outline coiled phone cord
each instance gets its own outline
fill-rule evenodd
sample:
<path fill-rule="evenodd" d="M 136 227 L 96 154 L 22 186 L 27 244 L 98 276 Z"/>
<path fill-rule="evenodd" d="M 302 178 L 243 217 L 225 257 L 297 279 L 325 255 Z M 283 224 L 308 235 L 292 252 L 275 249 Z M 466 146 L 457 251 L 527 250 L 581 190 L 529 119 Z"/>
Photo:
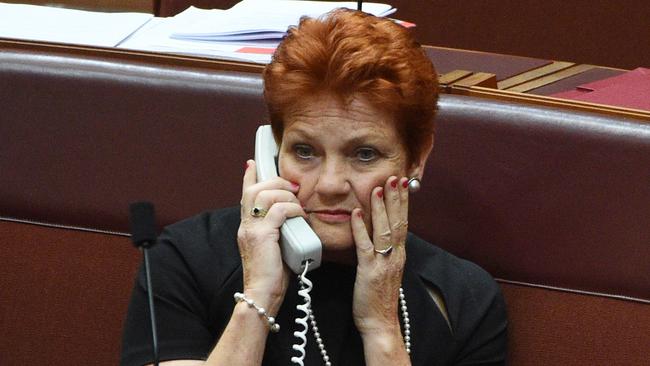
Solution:
<path fill-rule="evenodd" d="M 303 329 L 299 331 L 294 331 L 294 337 L 298 338 L 300 342 L 292 345 L 293 350 L 298 351 L 300 356 L 291 358 L 291 363 L 304 366 L 305 348 L 307 343 L 306 334 L 308 331 L 308 320 L 310 321 L 313 332 L 325 366 L 331 366 L 328 355 L 321 337 L 319 331 L 315 317 L 311 308 L 311 297 L 309 294 L 313 287 L 313 283 L 305 277 L 309 266 L 309 261 L 306 261 L 302 274 L 298 275 L 300 288 L 298 294 L 303 297 L 304 303 L 296 306 L 297 309 L 303 312 L 306 316 L 295 319 L 295 323 L 301 325 Z M 399 289 L 399 302 L 402 315 L 402 323 L 404 330 L 404 342 L 406 351 L 410 356 L 411 352 L 410 321 L 404 291 L 401 286 Z"/>
<path fill-rule="evenodd" d="M 292 345 L 292 349 L 299 352 L 299 356 L 290 358 L 292 363 L 304 366 L 305 348 L 307 342 L 306 335 L 308 331 L 308 325 L 307 321 L 309 320 L 311 300 L 309 293 L 313 287 L 312 282 L 306 278 L 306 272 L 308 271 L 309 261 L 306 261 L 302 274 L 298 276 L 301 289 L 298 290 L 298 294 L 303 297 L 305 303 L 296 305 L 296 308 L 304 313 L 304 317 L 299 317 L 295 319 L 295 323 L 302 326 L 302 330 L 294 331 L 294 335 L 297 339 L 296 343 Z"/>

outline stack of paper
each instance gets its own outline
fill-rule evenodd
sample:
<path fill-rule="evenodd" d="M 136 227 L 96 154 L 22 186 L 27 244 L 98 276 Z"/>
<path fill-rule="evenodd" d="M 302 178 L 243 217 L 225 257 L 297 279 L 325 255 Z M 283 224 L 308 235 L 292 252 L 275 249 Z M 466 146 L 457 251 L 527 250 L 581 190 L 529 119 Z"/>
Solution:
<path fill-rule="evenodd" d="M 289 27 L 297 25 L 303 16 L 318 17 L 336 8 L 356 9 L 358 2 L 301 1 L 295 0 L 244 0 L 227 10 L 207 10 L 191 7 L 182 13 L 170 18 L 154 18 L 151 14 L 135 13 L 107 13 L 75 10 L 41 6 L 0 3 L 0 38 L 9 38 L 108 47 L 113 47 L 158 52 L 176 53 L 262 63 L 269 63 L 273 53 Z M 363 11 L 378 16 L 388 16 L 397 10 L 388 4 L 374 3 L 363 3 Z M 408 27 L 413 24 L 398 22 Z"/>
<path fill-rule="evenodd" d="M 114 47 L 154 17 L 150 14 L 138 13 L 107 13 L 84 11 L 41 6 L 0 3 L 0 37 L 6 38 L 53 42 L 106 47 Z"/>
<path fill-rule="evenodd" d="M 318 17 L 334 9 L 342 7 L 356 9 L 357 2 L 334 2 L 279 0 L 244 0 L 228 10 L 207 10 L 191 7 L 185 11 L 171 18 L 155 19 L 118 47 L 124 48 L 162 52 L 168 52 L 246 61 L 258 63 L 268 63 L 277 45 L 289 27 L 298 24 L 302 16 Z M 393 13 L 397 10 L 390 5 L 375 3 L 363 3 L 363 11 L 378 16 L 385 16 Z"/>
<path fill-rule="evenodd" d="M 345 8 L 356 9 L 357 3 L 353 2 L 294 1 L 290 0 L 244 0 L 237 4 L 227 11 L 210 13 L 210 15 L 197 15 L 184 29 L 179 29 L 171 35 L 172 38 L 183 39 L 218 41 L 232 41 L 273 39 L 280 40 L 286 33 L 288 26 L 297 25 L 302 16 L 318 17 L 336 8 Z M 362 6 L 365 12 L 378 16 L 388 16 L 397 10 L 388 4 L 366 3 Z"/>

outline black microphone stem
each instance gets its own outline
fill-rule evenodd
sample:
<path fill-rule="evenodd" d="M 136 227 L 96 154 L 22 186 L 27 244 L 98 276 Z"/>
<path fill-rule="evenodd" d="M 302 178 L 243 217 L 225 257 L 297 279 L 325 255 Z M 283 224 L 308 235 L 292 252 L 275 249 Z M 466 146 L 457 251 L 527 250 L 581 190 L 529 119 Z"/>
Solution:
<path fill-rule="evenodd" d="M 156 243 L 157 234 L 156 234 L 155 211 L 153 203 L 143 201 L 130 204 L 129 209 L 130 213 L 129 218 L 131 229 L 131 238 L 135 247 L 142 249 L 144 260 L 144 266 L 150 318 L 152 335 L 153 361 L 155 366 L 159 365 L 159 356 L 158 343 L 153 290 L 148 249 Z"/>
<path fill-rule="evenodd" d="M 142 250 L 143 250 L 145 273 L 147 288 L 150 317 L 151 322 L 154 363 L 155 366 L 159 366 L 158 340 L 157 337 L 156 320 L 154 306 L 153 289 L 151 279 L 149 260 L 149 255 L 147 246 L 144 246 Z"/>
<path fill-rule="evenodd" d="M 357 10 L 360 11 L 362 10 L 362 0 L 358 0 L 357 3 Z"/>

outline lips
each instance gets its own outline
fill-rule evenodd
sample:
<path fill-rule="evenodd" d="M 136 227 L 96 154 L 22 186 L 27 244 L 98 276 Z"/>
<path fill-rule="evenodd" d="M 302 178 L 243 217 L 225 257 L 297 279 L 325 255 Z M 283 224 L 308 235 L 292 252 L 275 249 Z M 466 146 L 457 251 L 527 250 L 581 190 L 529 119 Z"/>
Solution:
<path fill-rule="evenodd" d="M 321 221 L 329 223 L 335 223 L 346 222 L 350 220 L 351 212 L 352 211 L 340 209 L 325 209 L 321 210 L 313 210 L 307 212 L 313 215 Z"/>
<path fill-rule="evenodd" d="M 317 213 L 330 214 L 334 215 L 345 214 L 350 215 L 352 211 L 340 209 L 336 209 L 334 210 L 313 210 L 310 212 Z"/>

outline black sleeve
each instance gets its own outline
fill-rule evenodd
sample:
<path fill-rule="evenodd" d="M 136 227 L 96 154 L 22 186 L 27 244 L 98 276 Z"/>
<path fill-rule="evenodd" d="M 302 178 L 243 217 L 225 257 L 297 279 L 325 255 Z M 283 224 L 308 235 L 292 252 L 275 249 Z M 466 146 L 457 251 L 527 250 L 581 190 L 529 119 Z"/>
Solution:
<path fill-rule="evenodd" d="M 150 249 L 150 261 L 154 297 L 160 361 L 186 359 L 204 360 L 208 357 L 230 315 L 225 309 L 213 306 L 215 297 L 221 296 L 218 292 L 226 281 L 239 266 L 236 248 L 236 230 L 238 226 L 238 210 L 223 210 L 204 214 L 183 221 L 166 228 L 155 246 Z M 152 340 L 144 269 L 141 265 L 134 287 L 125 322 L 122 344 L 121 366 L 133 366 L 153 363 Z"/>
<path fill-rule="evenodd" d="M 505 365 L 507 357 L 507 318 L 505 302 L 498 285 L 487 272 L 472 264 L 473 269 L 465 270 L 465 277 L 469 286 L 465 294 L 463 302 L 463 319 L 457 328 L 459 339 L 463 340 L 463 344 L 456 358 L 455 365 L 479 365 L 483 366 L 492 365 Z"/>

